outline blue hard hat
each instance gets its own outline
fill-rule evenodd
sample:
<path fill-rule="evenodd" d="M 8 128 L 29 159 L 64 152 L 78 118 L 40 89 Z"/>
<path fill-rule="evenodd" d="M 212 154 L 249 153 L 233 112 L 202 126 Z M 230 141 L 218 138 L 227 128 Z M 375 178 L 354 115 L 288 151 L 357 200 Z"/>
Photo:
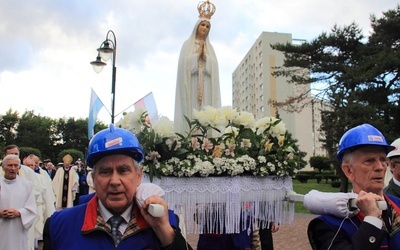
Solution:
<path fill-rule="evenodd" d="M 339 150 L 337 154 L 337 160 L 342 161 L 343 156 L 346 151 L 354 150 L 359 147 L 364 146 L 381 146 L 385 148 L 387 153 L 394 149 L 394 147 L 388 144 L 385 138 L 381 132 L 370 124 L 363 124 L 353 128 L 349 130 L 344 134 L 340 140 L 339 145 Z"/>
<path fill-rule="evenodd" d="M 144 159 L 144 153 L 136 136 L 131 132 L 125 129 L 119 128 L 115 128 L 114 124 L 110 124 L 109 128 L 98 132 L 98 133 L 93 136 L 89 143 L 88 149 L 87 164 L 90 167 L 94 167 L 98 160 L 106 156 L 114 154 L 124 154 L 129 156 L 139 163 Z"/>

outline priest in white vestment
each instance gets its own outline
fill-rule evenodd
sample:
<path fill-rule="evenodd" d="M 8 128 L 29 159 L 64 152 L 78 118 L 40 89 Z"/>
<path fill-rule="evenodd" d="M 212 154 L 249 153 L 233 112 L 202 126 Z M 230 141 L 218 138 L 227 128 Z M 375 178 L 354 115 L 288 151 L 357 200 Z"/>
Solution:
<path fill-rule="evenodd" d="M 39 167 L 39 158 L 35 155 L 32 154 L 24 159 L 23 163 L 27 166 L 34 170 L 35 174 L 35 189 L 39 190 L 40 195 L 36 196 L 37 213 L 37 217 L 34 224 L 34 237 L 36 241 L 34 246 L 38 246 L 37 242 L 42 239 L 43 230 L 46 219 L 52 215 L 55 211 L 55 197 L 52 188 L 52 181 L 48 173 L 44 170 Z"/>
<path fill-rule="evenodd" d="M 33 184 L 34 193 L 35 195 L 35 199 L 38 199 L 41 195 L 42 189 L 38 184 L 36 180 L 35 172 L 29 167 L 21 164 L 19 167 L 18 175 L 24 179 L 28 180 L 29 181 Z M 18 146 L 13 144 L 9 145 L 7 145 L 4 151 L 4 156 L 11 155 L 15 155 L 19 156 L 20 155 L 20 151 Z M 31 227 L 29 231 L 28 248 L 28 250 L 34 250 L 35 248 L 35 238 L 34 227 Z M 3 172 L 1 165 L 0 167 L 0 172 L 4 177 L 4 170 Z"/>
<path fill-rule="evenodd" d="M 64 166 L 58 169 L 52 183 L 53 190 L 56 197 L 56 210 L 64 209 L 73 206 L 73 202 L 75 198 L 77 190 L 79 186 L 79 182 L 76 171 L 71 166 L 72 160 L 73 160 L 71 156 L 67 154 L 63 158 Z"/>
<path fill-rule="evenodd" d="M 18 176 L 20 160 L 18 155 L 6 155 L 2 162 L 2 169 L 4 172 L 4 176 L 0 176 L 0 249 L 25 250 L 29 248 L 28 241 L 28 231 L 32 226 L 36 217 L 36 207 L 34 190 L 31 182 Z"/>

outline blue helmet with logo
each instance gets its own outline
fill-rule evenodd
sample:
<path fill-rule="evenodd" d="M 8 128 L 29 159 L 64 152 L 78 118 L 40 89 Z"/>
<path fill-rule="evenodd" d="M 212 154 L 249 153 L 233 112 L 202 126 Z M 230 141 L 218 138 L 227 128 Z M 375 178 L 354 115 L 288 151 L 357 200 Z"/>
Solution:
<path fill-rule="evenodd" d="M 362 146 L 381 146 L 385 148 L 387 153 L 394 149 L 394 147 L 388 144 L 385 138 L 381 132 L 370 124 L 362 124 L 351 129 L 346 132 L 342 137 L 339 143 L 339 150 L 337 154 L 337 160 L 342 161 L 343 156 L 346 151 L 350 151 Z"/>
<path fill-rule="evenodd" d="M 124 154 L 131 157 L 140 164 L 144 157 L 144 153 L 136 136 L 128 130 L 120 128 L 115 128 L 113 124 L 110 124 L 109 128 L 98 132 L 98 133 L 93 136 L 89 143 L 88 149 L 87 164 L 89 167 L 93 167 L 100 159 L 106 156 L 116 154 Z"/>

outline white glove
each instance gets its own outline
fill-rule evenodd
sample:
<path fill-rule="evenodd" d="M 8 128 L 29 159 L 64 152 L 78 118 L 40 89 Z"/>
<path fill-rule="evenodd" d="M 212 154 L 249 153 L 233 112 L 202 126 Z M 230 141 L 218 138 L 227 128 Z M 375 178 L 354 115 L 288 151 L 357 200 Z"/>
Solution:
<path fill-rule="evenodd" d="M 340 218 L 352 217 L 358 213 L 358 209 L 350 211 L 348 205 L 349 199 L 356 198 L 359 196 L 355 193 L 343 193 L 339 192 L 337 193 L 321 192 L 316 190 L 312 190 L 304 196 L 304 202 L 303 200 L 304 207 L 312 213 L 322 215 L 328 214 L 333 215 Z"/>
<path fill-rule="evenodd" d="M 139 205 L 139 206 L 143 206 L 144 201 L 149 197 L 153 195 L 157 195 L 158 196 L 163 197 L 165 194 L 164 190 L 160 187 L 152 183 L 141 183 L 137 189 L 136 192 L 136 200 Z M 149 213 L 154 217 L 162 217 L 164 214 L 164 208 L 162 205 L 158 204 L 150 204 L 148 210 Z"/>

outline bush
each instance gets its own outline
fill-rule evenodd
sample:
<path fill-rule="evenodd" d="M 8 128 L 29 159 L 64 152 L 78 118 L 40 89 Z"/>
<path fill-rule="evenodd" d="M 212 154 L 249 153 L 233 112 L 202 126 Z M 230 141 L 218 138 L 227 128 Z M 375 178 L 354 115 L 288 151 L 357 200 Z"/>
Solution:
<path fill-rule="evenodd" d="M 327 170 L 331 169 L 330 159 L 328 157 L 322 156 L 312 156 L 314 157 L 310 157 L 309 163 L 311 164 L 309 165 L 315 169 L 317 169 L 321 172 L 323 170 Z"/>
<path fill-rule="evenodd" d="M 22 161 L 22 160 L 26 157 L 31 154 L 33 154 L 39 157 L 40 159 L 41 157 L 41 153 L 39 149 L 30 147 L 21 147 L 20 149 L 20 153 L 21 163 Z"/>
<path fill-rule="evenodd" d="M 57 158 L 58 158 L 58 162 L 63 162 L 62 158 L 66 155 L 68 154 L 72 156 L 73 160 L 72 164 L 80 158 L 81 160 L 85 162 L 83 153 L 75 149 L 68 149 L 60 152 Z"/>
<path fill-rule="evenodd" d="M 311 176 L 307 174 L 297 174 L 296 177 L 296 179 L 300 181 L 302 183 L 307 183 L 308 179 L 312 179 L 312 176 Z"/>
<path fill-rule="evenodd" d="M 307 175 L 311 177 L 309 178 L 315 178 L 316 175 L 320 173 L 319 172 L 313 171 L 300 171 L 296 174 L 299 175 Z"/>

